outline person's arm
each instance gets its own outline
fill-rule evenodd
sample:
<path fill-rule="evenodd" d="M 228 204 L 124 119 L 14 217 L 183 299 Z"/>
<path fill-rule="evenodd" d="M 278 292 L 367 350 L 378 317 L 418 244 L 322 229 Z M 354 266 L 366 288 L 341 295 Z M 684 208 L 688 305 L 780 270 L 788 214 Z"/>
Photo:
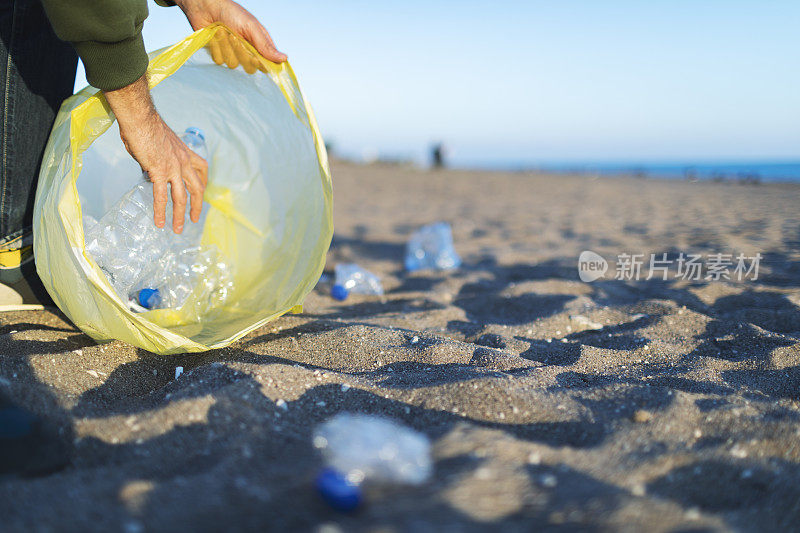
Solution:
<path fill-rule="evenodd" d="M 148 13 L 145 0 L 42 0 L 51 23 L 60 39 L 71 42 L 84 62 L 88 82 L 102 90 L 119 124 L 120 134 L 127 150 L 148 174 L 154 185 L 154 221 L 159 228 L 165 225 L 168 188 L 173 198 L 173 231 L 182 232 L 188 190 L 191 200 L 190 218 L 195 222 L 199 219 L 207 177 L 207 163 L 188 148 L 164 122 L 153 105 L 145 75 L 148 61 L 141 35 L 142 24 Z M 195 30 L 220 21 L 246 39 L 266 58 L 275 62 L 284 62 L 287 56 L 277 51 L 266 29 L 246 10 L 231 0 L 158 0 L 161 5 L 178 4 Z"/>
<path fill-rule="evenodd" d="M 107 100 L 118 121 L 122 140 L 127 150 L 147 173 L 153 184 L 154 202 L 154 222 L 158 228 L 165 226 L 168 188 L 173 200 L 172 228 L 177 234 L 182 232 L 188 192 L 190 197 L 190 219 L 194 222 L 198 221 L 202 209 L 203 195 L 207 182 L 207 164 L 205 160 L 190 150 L 164 122 L 153 105 L 146 77 L 142 77 L 135 82 L 121 89 L 104 93 Z"/>
<path fill-rule="evenodd" d="M 87 81 L 93 86 L 102 90 L 118 122 L 121 136 L 126 148 L 153 181 L 154 203 L 154 222 L 159 228 L 165 225 L 168 188 L 173 198 L 173 230 L 178 233 L 182 232 L 188 190 L 191 200 L 190 218 L 196 223 L 199 219 L 207 176 L 207 163 L 185 146 L 159 115 L 153 105 L 145 75 L 148 62 L 141 31 L 148 12 L 146 0 L 41 0 L 57 36 L 73 45 L 84 64 Z"/>
<path fill-rule="evenodd" d="M 141 32 L 143 24 L 148 15 L 147 0 L 41 0 L 49 20 L 57 36 L 61 39 L 71 43 L 84 63 L 87 81 L 93 86 L 103 90 L 115 90 L 131 84 L 146 72 L 148 60 Z"/>

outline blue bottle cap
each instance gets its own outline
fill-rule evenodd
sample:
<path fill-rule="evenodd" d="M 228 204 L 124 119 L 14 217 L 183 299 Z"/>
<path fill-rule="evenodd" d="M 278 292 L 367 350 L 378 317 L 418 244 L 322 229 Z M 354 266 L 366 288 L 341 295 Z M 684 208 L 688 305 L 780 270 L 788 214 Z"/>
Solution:
<path fill-rule="evenodd" d="M 335 299 L 339 301 L 343 301 L 347 299 L 349 292 L 345 287 L 339 284 L 334 284 L 331 289 L 331 296 Z"/>
<path fill-rule="evenodd" d="M 155 288 L 144 288 L 139 291 L 138 296 L 138 301 L 140 305 L 148 309 L 152 309 L 158 306 L 161 302 L 161 298 L 159 289 Z"/>
<path fill-rule="evenodd" d="M 315 487 L 320 496 L 333 508 L 339 511 L 346 512 L 354 511 L 360 505 L 362 498 L 362 493 L 359 486 L 351 482 L 341 473 L 331 468 L 325 468 L 317 477 L 315 481 Z"/>
<path fill-rule="evenodd" d="M 204 132 L 200 128 L 194 127 L 190 127 L 185 130 L 185 133 L 195 135 L 199 137 L 204 143 L 206 141 Z"/>

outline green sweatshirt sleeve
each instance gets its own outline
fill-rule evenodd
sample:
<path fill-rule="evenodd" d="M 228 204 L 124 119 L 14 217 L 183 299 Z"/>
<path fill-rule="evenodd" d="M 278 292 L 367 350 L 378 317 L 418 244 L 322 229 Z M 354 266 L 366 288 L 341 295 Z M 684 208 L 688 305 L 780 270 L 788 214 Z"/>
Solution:
<path fill-rule="evenodd" d="M 59 38 L 72 44 L 83 61 L 88 82 L 93 86 L 103 90 L 115 90 L 131 84 L 146 72 L 148 62 L 141 31 L 148 12 L 146 0 L 41 0 L 56 34 Z"/>

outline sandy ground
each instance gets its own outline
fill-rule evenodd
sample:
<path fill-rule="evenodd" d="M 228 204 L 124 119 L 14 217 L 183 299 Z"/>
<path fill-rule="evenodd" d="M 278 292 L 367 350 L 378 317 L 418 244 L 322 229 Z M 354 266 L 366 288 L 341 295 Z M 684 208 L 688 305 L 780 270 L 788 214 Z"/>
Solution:
<path fill-rule="evenodd" d="M 0 530 L 138 530 L 367 529 L 428 531 L 478 529 L 772 530 L 800 525 L 800 186 L 672 182 L 627 178 L 594 180 L 584 177 L 423 171 L 387 166 L 334 166 L 336 231 L 328 262 L 355 261 L 383 277 L 385 298 L 356 296 L 338 304 L 320 290 L 308 298 L 304 315 L 282 318 L 226 349 L 200 355 L 160 357 L 119 343 L 98 346 L 54 312 L 0 315 L 0 390 L 46 418 L 58 444 L 48 454 L 65 454 L 70 464 L 54 473 L 0 478 Z M 321 502 L 310 485 L 322 463 L 309 438 L 315 425 L 342 410 L 385 415 L 426 433 L 433 442 L 435 475 L 421 487 L 372 489 L 361 512 L 343 516 Z M 582 249 L 613 258 L 622 253 L 762 253 L 758 281 L 578 281 L 576 264 Z M 451 222 L 464 267 L 454 272 L 402 273 L 404 241 L 417 226 L 442 219 Z M 173 373 L 180 364 L 187 371 L 176 381 Z"/>

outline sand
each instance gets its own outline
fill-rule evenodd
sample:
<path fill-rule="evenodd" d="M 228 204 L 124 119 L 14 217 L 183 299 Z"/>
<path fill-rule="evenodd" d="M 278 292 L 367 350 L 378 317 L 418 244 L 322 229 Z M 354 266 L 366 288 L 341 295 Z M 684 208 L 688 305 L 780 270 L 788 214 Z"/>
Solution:
<path fill-rule="evenodd" d="M 640 179 L 418 170 L 402 166 L 335 164 L 335 234 L 327 265 L 353 260 L 383 277 L 385 297 L 354 296 L 338 303 L 319 290 L 308 297 L 305 314 L 279 319 L 226 349 L 199 355 L 157 356 L 120 343 L 96 345 L 56 312 L 29 312 L 0 315 L 0 391 L 44 417 L 55 444 L 40 461 L 37 474 L 0 477 L 0 530 L 256 530 L 260 529 L 432 531 L 482 529 L 770 530 L 797 527 L 800 517 L 800 186 L 788 184 L 697 183 Z M 313 491 L 312 480 L 323 464 L 310 439 L 314 426 L 341 411 L 382 414 L 417 429 L 431 438 L 435 470 L 430 481 L 420 486 L 371 488 L 361 511 L 347 515 L 328 508 Z M 762 253 L 763 258 L 757 281 L 601 280 L 584 284 L 577 277 L 577 256 L 585 249 L 611 259 L 622 253 Z M 402 272 L 403 245 L 415 227 L 438 220 L 450 221 L 465 266 L 454 272 Z M 41 472 L 60 453 L 68 465 L 53 472 Z M 174 380 L 177 365 L 186 372 Z"/>

